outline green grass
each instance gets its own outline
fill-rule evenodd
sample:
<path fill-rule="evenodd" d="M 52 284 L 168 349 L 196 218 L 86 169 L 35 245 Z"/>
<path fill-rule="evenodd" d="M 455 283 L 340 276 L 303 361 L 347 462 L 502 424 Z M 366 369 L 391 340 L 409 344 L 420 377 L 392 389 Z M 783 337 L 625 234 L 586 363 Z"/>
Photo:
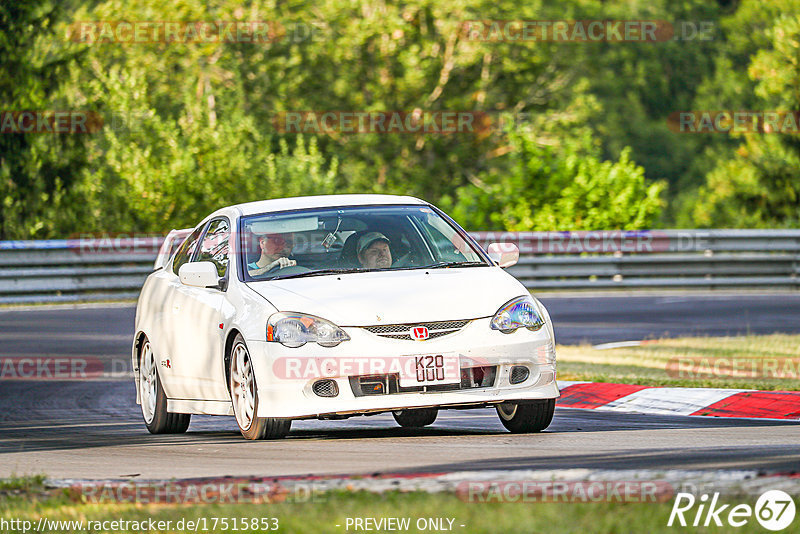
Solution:
<path fill-rule="evenodd" d="M 770 390 L 800 390 L 800 335 L 775 334 L 760 336 L 683 338 L 654 340 L 638 347 L 598 350 L 588 345 L 578 346 L 561 346 L 557 347 L 559 379 L 625 383 L 660 386 L 731 388 Z"/>
<path fill-rule="evenodd" d="M 419 518 L 453 518 L 453 533 L 519 533 L 542 532 L 587 534 L 591 533 L 674 532 L 676 527 L 666 527 L 672 502 L 653 503 L 469 503 L 452 494 L 439 494 L 390 492 L 382 494 L 340 491 L 317 495 L 313 502 L 214 505 L 210 504 L 189 506 L 179 505 L 97 504 L 83 502 L 64 490 L 52 490 L 44 497 L 37 489 L 42 485 L 40 481 L 28 484 L 32 490 L 23 494 L 0 494 L 0 517 L 6 520 L 18 519 L 36 522 L 41 516 L 51 520 L 107 521 L 114 520 L 143 521 L 151 518 L 156 521 L 172 521 L 173 526 L 157 532 L 177 532 L 174 525 L 180 520 L 205 520 L 210 532 L 256 532 L 248 529 L 233 530 L 211 529 L 213 518 L 278 518 L 279 532 L 312 532 L 316 534 L 354 532 L 353 528 L 345 529 L 347 518 L 409 517 L 413 526 Z M 761 532 L 755 520 L 736 532 Z M 126 532 L 126 530 L 114 530 L 110 526 L 95 532 Z M 716 532 L 730 531 L 728 527 L 699 531 Z M 75 532 L 67 528 L 57 532 Z M 407 532 L 419 532 L 415 527 Z"/>
<path fill-rule="evenodd" d="M 42 474 L 37 476 L 29 477 L 16 477 L 16 476 L 6 479 L 0 479 L 0 491 L 12 491 L 16 490 L 23 491 L 29 491 L 33 489 L 38 489 L 44 487 L 45 478 Z"/>

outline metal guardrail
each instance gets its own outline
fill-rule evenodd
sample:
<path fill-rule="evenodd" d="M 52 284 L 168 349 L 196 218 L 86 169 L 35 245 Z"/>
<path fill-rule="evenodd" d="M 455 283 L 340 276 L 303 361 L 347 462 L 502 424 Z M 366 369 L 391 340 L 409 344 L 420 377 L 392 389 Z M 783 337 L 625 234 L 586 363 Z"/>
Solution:
<path fill-rule="evenodd" d="M 800 230 L 787 230 L 682 230 L 567 232 L 527 232 L 517 233 L 481 232 L 472 234 L 484 247 L 491 242 L 512 241 L 521 249 L 520 262 L 507 270 L 531 289 L 581 289 L 697 288 L 702 289 L 764 288 L 800 289 Z"/>
<path fill-rule="evenodd" d="M 485 248 L 490 242 L 513 242 L 520 248 L 520 262 L 507 270 L 532 290 L 577 289 L 697 288 L 702 289 L 765 288 L 800 289 L 800 230 L 654 230 L 647 231 L 547 232 L 473 232 L 473 237 Z M 136 298 L 145 278 L 151 270 L 163 237 L 125 238 L 101 237 L 86 239 L 35 241 L 0 241 L 0 303 L 53 302 Z"/>
<path fill-rule="evenodd" d="M 0 303 L 68 302 L 74 301 L 134 299 L 138 297 L 139 291 L 147 275 L 153 271 L 153 264 L 164 237 L 159 236 L 143 237 L 96 237 L 79 239 L 34 241 L 0 241 Z"/>

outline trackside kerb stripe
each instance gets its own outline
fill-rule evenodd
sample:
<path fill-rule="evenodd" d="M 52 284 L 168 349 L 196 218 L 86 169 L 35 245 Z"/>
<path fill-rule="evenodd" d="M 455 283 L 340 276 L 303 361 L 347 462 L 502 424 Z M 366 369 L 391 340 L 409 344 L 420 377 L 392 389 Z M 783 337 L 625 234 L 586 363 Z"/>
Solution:
<path fill-rule="evenodd" d="M 800 420 L 800 392 L 740 390 L 733 389 L 656 387 L 625 384 L 578 382 L 560 382 L 561 395 L 556 404 L 562 407 L 644 413 L 679 415 Z"/>
<path fill-rule="evenodd" d="M 752 417 L 800 420 L 800 392 L 778 392 L 750 391 L 737 393 L 727 398 L 696 411 L 690 415 L 728 417 Z"/>
<path fill-rule="evenodd" d="M 561 390 L 561 396 L 556 403 L 562 407 L 594 409 L 608 404 L 622 397 L 624 397 L 648 387 L 635 385 L 603 383 L 582 383 L 571 385 Z"/>
<path fill-rule="evenodd" d="M 603 410 L 672 415 L 690 415 L 698 410 L 718 402 L 742 391 L 730 389 L 694 388 L 677 388 L 657 387 L 640 390 L 596 409 Z"/>

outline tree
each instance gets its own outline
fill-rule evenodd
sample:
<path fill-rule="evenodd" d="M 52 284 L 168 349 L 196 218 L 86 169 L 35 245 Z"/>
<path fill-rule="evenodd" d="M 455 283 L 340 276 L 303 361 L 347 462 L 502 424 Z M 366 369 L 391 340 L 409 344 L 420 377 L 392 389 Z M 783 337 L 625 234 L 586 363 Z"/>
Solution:
<path fill-rule="evenodd" d="M 562 136 L 566 141 L 559 145 L 543 144 L 541 135 L 528 132 L 511 131 L 509 137 L 511 148 L 500 170 L 488 172 L 474 179 L 472 184 L 459 188 L 454 198 L 446 198 L 445 203 L 459 222 L 471 230 L 502 229 L 515 231 L 538 230 L 650 229 L 658 218 L 662 205 L 663 182 L 649 183 L 644 176 L 644 169 L 630 160 L 630 149 L 625 149 L 617 162 L 601 160 L 599 148 L 592 143 L 589 129 L 583 127 L 575 138 Z"/>
<path fill-rule="evenodd" d="M 122 127 L 105 129 L 104 134 L 90 140 L 88 164 L 77 192 L 85 201 L 87 216 L 80 221 L 84 231 L 116 230 L 163 233 L 171 227 L 191 226 L 217 207 L 259 199 L 312 194 L 329 194 L 337 192 L 338 160 L 320 155 L 315 139 L 296 138 L 292 147 L 282 140 L 277 151 L 270 151 L 270 137 L 258 129 L 253 118 L 234 111 L 218 117 L 212 123 L 207 114 L 199 113 L 195 101 L 184 102 L 175 118 L 152 110 L 152 93 L 146 84 L 144 73 L 114 65 L 106 72 L 98 72 L 96 77 L 86 88 L 86 94 L 101 95 L 105 104 L 112 108 Z"/>
<path fill-rule="evenodd" d="M 65 196 L 83 164 L 83 140 L 80 135 L 36 133 L 7 133 L 0 135 L 0 239 L 27 239 L 49 235 L 60 230 L 63 219 L 58 213 L 65 204 Z M 58 104 L 63 102 L 60 93 L 69 68 L 74 68 L 79 58 L 76 52 L 62 46 L 54 39 L 55 25 L 61 13 L 62 4 L 48 0 L 31 0 L 23 2 L 0 2 L 0 71 L 0 111 L 11 113 L 26 111 L 51 111 L 61 109 Z"/>
<path fill-rule="evenodd" d="M 795 226 L 800 224 L 800 148 L 799 131 L 787 131 L 731 134 L 738 146 L 718 161 L 686 212 L 685 217 L 694 225 L 706 227 L 756 227 Z M 753 56 L 749 64 L 747 86 L 752 89 L 748 99 L 755 103 L 753 110 L 787 112 L 796 118 L 800 105 L 800 2 L 779 2 L 783 11 L 772 20 L 772 25 L 765 33 L 770 46 L 761 49 Z"/>

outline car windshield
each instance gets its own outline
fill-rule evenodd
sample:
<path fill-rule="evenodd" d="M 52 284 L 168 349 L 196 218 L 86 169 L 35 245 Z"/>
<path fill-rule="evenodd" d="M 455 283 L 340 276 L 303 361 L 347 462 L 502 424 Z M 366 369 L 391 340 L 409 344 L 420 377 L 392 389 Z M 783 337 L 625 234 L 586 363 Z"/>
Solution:
<path fill-rule="evenodd" d="M 491 265 L 469 240 L 465 233 L 427 206 L 360 206 L 312 209 L 285 213 L 255 215 L 242 218 L 241 233 L 246 281 L 256 281 L 352 272 L 428 268 L 475 267 Z"/>

